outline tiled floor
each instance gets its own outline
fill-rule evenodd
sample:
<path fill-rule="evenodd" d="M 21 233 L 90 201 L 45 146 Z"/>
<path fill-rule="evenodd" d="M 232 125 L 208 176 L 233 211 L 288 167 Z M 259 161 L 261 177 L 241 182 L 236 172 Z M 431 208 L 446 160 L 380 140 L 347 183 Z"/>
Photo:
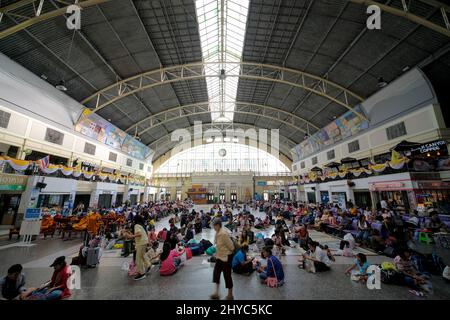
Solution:
<path fill-rule="evenodd" d="M 152 269 L 146 279 L 134 282 L 121 267 L 131 259 L 121 258 L 117 250 L 104 253 L 99 266 L 93 269 L 82 269 L 81 289 L 73 291 L 72 299 L 187 299 L 208 299 L 213 287 L 212 278 L 213 264 L 207 263 L 207 256 L 194 257 L 181 268 L 178 273 L 170 277 L 160 277 L 157 269 Z M 256 275 L 247 276 L 233 275 L 235 299 L 259 299 L 263 300 L 286 299 L 420 299 L 409 293 L 407 288 L 381 284 L 381 290 L 370 290 L 364 285 L 353 282 L 344 274 L 344 270 L 353 262 L 351 258 L 337 257 L 331 271 L 320 274 L 311 274 L 299 269 L 297 265 L 299 248 L 288 248 L 286 256 L 282 257 L 286 276 L 286 284 L 278 289 L 269 288 L 260 284 Z M 80 239 L 65 241 L 57 238 L 37 241 L 36 245 L 27 248 L 11 246 L 4 248 L 0 242 L 0 271 L 3 275 L 8 267 L 14 263 L 23 263 L 29 286 L 39 285 L 50 278 L 52 270 L 48 267 L 56 256 L 63 255 L 70 256 L 76 254 L 81 243 Z M 435 276 L 433 279 L 434 293 L 424 299 L 450 299 L 450 286 L 439 277 Z M 327 243 L 330 247 L 339 241 L 326 234 L 311 232 L 312 238 L 322 243 Z M 213 239 L 213 230 L 205 229 L 202 234 L 196 235 L 198 239 Z M 371 255 L 368 260 L 372 263 L 379 263 L 390 260 L 383 256 Z M 157 230 L 168 225 L 167 218 L 157 224 Z M 221 293 L 225 296 L 225 290 L 222 283 Z M 257 256 L 257 251 L 251 253 Z"/>

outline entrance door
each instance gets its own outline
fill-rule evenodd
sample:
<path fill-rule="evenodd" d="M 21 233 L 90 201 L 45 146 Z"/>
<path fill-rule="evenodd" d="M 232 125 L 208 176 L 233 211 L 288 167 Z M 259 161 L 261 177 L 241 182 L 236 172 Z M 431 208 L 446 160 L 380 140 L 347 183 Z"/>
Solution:
<path fill-rule="evenodd" d="M 135 194 L 131 194 L 130 197 L 130 201 L 131 205 L 136 205 L 137 203 L 137 195 Z"/>
<path fill-rule="evenodd" d="M 122 205 L 123 201 L 123 193 L 117 193 L 116 200 L 116 204 L 117 206 Z"/>
<path fill-rule="evenodd" d="M 21 196 L 20 194 L 2 194 L 0 197 L 0 224 L 5 225 L 14 225 L 16 218 Z"/>
<path fill-rule="evenodd" d="M 237 194 L 236 193 L 233 193 L 230 195 L 232 203 L 233 201 L 236 202 L 237 200 Z"/>
<path fill-rule="evenodd" d="M 100 208 L 107 207 L 105 208 L 110 208 L 112 203 L 112 195 L 110 194 L 101 194 L 100 196 L 99 194 L 98 207 Z"/>

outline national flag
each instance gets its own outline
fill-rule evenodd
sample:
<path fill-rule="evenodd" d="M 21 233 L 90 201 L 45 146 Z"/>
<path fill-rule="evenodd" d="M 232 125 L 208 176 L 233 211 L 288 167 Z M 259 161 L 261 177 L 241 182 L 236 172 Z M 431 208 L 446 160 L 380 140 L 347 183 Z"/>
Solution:
<path fill-rule="evenodd" d="M 37 163 L 39 167 L 39 169 L 44 170 L 42 169 L 47 169 L 50 163 L 50 158 L 48 154 L 47 156 L 41 159 L 37 160 Z"/>

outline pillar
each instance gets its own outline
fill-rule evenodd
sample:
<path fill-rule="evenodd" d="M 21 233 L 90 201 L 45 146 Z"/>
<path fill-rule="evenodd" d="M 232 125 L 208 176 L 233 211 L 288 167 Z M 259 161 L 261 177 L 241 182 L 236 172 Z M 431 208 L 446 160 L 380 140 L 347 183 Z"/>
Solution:
<path fill-rule="evenodd" d="M 320 191 L 319 184 L 315 184 L 315 191 L 316 203 L 320 203 L 321 202 Z"/>

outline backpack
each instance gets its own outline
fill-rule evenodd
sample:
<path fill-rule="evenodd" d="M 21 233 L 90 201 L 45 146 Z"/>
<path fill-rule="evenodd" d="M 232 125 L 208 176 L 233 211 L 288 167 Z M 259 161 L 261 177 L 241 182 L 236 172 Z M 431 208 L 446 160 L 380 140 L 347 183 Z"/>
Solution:
<path fill-rule="evenodd" d="M 216 248 L 214 246 L 210 246 L 210 248 L 209 246 L 205 252 L 207 255 L 211 256 L 215 254 L 216 250 Z"/>
<path fill-rule="evenodd" d="M 212 246 L 214 245 L 208 240 L 204 239 L 203 238 L 200 242 L 200 244 L 203 248 L 204 252 L 205 251 Z"/>
<path fill-rule="evenodd" d="M 380 272 L 380 274 L 381 282 L 387 284 L 396 284 L 401 285 L 403 282 L 404 276 L 402 273 L 395 270 L 386 270 L 382 268 Z"/>

